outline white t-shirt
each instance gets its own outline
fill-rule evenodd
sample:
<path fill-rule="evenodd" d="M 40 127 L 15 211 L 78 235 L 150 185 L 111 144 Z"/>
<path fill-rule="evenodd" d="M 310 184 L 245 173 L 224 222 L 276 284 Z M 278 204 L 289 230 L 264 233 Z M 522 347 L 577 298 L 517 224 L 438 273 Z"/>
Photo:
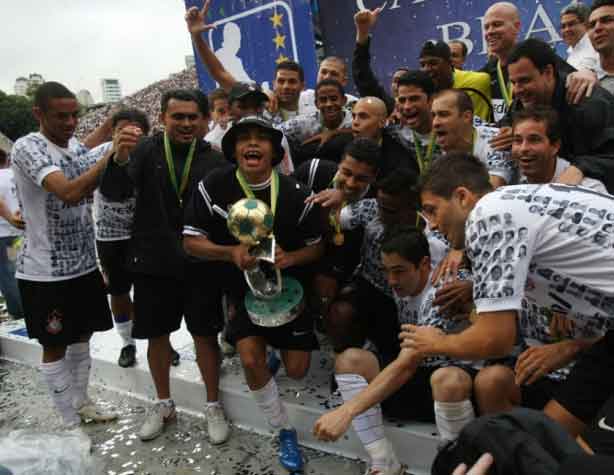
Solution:
<path fill-rule="evenodd" d="M 579 335 L 590 338 L 607 328 L 614 327 L 614 287 L 611 282 L 614 271 L 614 197 L 584 188 L 550 183 L 543 185 L 522 185 L 503 187 L 480 198 L 466 222 L 465 241 L 467 255 L 471 262 L 474 282 L 474 300 L 479 313 L 522 309 L 523 298 L 531 305 L 563 314 L 574 321 Z"/>
<path fill-rule="evenodd" d="M 51 173 L 60 171 L 71 181 L 85 172 L 95 164 L 87 154 L 88 150 L 74 138 L 70 140 L 68 148 L 64 149 L 52 143 L 40 133 L 32 133 L 16 141 L 11 154 L 11 166 L 14 171 L 18 197 L 21 204 L 23 217 L 26 226 L 24 243 L 18 256 L 16 276 L 21 279 L 35 281 L 57 281 L 71 279 L 94 271 L 97 265 L 96 261 L 94 228 L 92 214 L 92 197 L 83 198 L 77 205 L 69 205 L 60 200 L 56 195 L 43 189 L 43 180 Z"/>
<path fill-rule="evenodd" d="M 14 213 L 19 210 L 20 206 L 17 197 L 13 170 L 9 168 L 0 169 L 0 198 L 10 212 Z M 23 231 L 13 226 L 6 220 L 0 217 L 0 237 L 6 237 L 21 236 Z"/>
<path fill-rule="evenodd" d="M 123 202 L 115 202 L 108 200 L 97 188 L 94 192 L 94 215 L 96 239 L 100 241 L 114 241 L 130 239 L 134 213 L 136 204 L 136 197 L 132 197 Z M 100 161 L 112 147 L 112 142 L 107 142 L 91 150 L 88 155 L 88 160 L 95 162 Z"/>
<path fill-rule="evenodd" d="M 585 33 L 575 46 L 567 48 L 567 62 L 577 70 L 586 69 L 584 70 L 598 71 L 600 68 L 600 60 L 599 55 L 594 48 L 589 38 L 588 33 Z"/>
<path fill-rule="evenodd" d="M 580 186 L 591 189 L 600 193 L 608 193 L 606 188 L 604 184 L 600 181 L 592 178 L 585 177 L 580 184 Z M 571 165 L 567 160 L 557 157 L 557 163 L 556 161 L 555 171 L 551 182 L 557 182 L 564 171 L 568 169 Z M 528 184 L 527 178 L 521 173 L 519 179 L 518 184 Z"/>
<path fill-rule="evenodd" d="M 232 122 L 229 122 L 226 128 L 222 128 L 220 124 L 216 124 L 208 133 L 205 137 L 205 141 L 209 142 L 212 146 L 218 150 L 222 151 L 222 139 L 227 131 L 229 130 L 232 125 Z"/>
<path fill-rule="evenodd" d="M 516 163 L 512 160 L 510 152 L 503 152 L 494 150 L 489 143 L 499 132 L 499 128 L 488 126 L 475 126 L 473 154 L 486 166 L 490 175 L 497 176 L 503 178 L 507 184 L 514 183 L 517 175 Z"/>

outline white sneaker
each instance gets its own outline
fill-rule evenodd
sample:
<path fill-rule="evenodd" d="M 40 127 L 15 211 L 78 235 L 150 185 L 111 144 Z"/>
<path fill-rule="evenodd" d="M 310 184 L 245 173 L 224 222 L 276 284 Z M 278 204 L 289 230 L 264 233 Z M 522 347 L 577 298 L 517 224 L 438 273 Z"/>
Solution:
<path fill-rule="evenodd" d="M 94 402 L 89 399 L 87 399 L 81 407 L 77 411 L 77 412 L 83 422 L 92 422 L 96 423 L 107 422 L 117 419 L 118 415 L 116 413 L 108 412 L 104 412 L 96 406 Z"/>
<path fill-rule="evenodd" d="M 205 412 L 207 423 L 207 430 L 210 442 L 215 445 L 222 444 L 228 439 L 230 430 L 229 424 L 225 416 L 223 408 L 220 403 L 215 405 L 210 405 L 205 408 Z"/>
<path fill-rule="evenodd" d="M 404 473 L 405 467 L 397 462 L 397 465 L 390 466 L 383 470 L 369 467 L 365 473 L 365 475 L 401 475 Z"/>
<path fill-rule="evenodd" d="M 75 437 L 67 442 L 74 444 L 77 444 L 82 447 L 84 453 L 92 453 L 92 443 L 91 439 L 87 433 L 77 424 L 70 424 L 68 425 L 64 425 L 62 429 L 65 436 Z"/>
<path fill-rule="evenodd" d="M 159 436 L 163 431 L 166 424 L 175 420 L 176 418 L 175 404 L 172 400 L 171 403 L 157 402 L 148 412 L 144 422 L 138 434 L 139 438 L 144 441 L 152 440 Z"/>

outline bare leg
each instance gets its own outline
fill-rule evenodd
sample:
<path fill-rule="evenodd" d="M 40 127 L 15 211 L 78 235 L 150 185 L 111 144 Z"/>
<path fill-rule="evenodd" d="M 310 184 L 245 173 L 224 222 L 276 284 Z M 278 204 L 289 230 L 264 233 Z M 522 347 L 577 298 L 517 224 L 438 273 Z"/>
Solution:
<path fill-rule="evenodd" d="M 221 359 L 219 349 L 217 344 L 216 337 L 204 337 L 193 335 L 196 351 L 196 360 L 198 365 L 204 382 L 206 386 L 207 398 L 207 402 L 213 402 L 218 400 L 219 396 L 219 388 L 220 366 Z"/>
<path fill-rule="evenodd" d="M 170 375 L 171 351 L 169 335 L 164 335 L 160 337 L 149 339 L 147 355 L 150 370 L 156 389 L 157 395 L 159 399 L 170 399 Z"/>

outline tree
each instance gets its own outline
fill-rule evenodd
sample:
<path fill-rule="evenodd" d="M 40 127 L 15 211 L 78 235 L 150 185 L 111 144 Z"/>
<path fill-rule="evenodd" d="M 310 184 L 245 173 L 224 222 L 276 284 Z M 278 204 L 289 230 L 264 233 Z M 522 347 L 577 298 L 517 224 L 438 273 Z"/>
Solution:
<path fill-rule="evenodd" d="M 38 130 L 38 123 L 32 113 L 32 102 L 30 98 L 13 95 L 8 95 L 0 90 L 0 131 L 9 138 L 14 141 L 30 132 Z"/>

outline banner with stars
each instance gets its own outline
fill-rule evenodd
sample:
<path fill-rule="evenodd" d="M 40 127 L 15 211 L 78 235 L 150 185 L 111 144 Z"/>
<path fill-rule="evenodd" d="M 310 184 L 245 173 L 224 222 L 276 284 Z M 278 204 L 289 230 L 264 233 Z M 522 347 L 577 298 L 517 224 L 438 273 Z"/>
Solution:
<path fill-rule="evenodd" d="M 207 23 L 215 22 L 218 27 L 204 34 L 205 39 L 225 67 L 238 81 L 253 81 L 271 89 L 276 65 L 283 61 L 292 60 L 301 64 L 305 71 L 306 87 L 313 87 L 317 76 L 317 68 L 314 37 L 310 4 L 309 0 L 215 0 L 211 3 Z M 195 56 L 200 87 L 205 91 L 209 91 L 218 86 L 210 76 L 195 51 Z M 185 0 L 186 8 L 193 6 L 201 8 L 204 0 Z"/>

